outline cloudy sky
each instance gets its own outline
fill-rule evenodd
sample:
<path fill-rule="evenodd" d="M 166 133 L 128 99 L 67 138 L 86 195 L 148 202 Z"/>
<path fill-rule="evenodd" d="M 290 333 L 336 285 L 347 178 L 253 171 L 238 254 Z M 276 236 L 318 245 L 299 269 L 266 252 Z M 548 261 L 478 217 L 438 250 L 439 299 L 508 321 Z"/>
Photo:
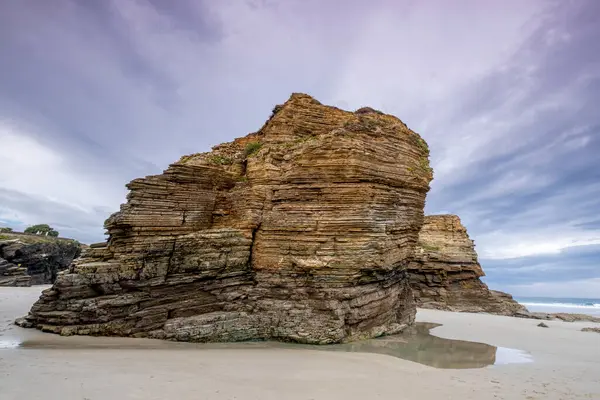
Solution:
<path fill-rule="evenodd" d="M 600 51 L 600 1 L 591 0 L 487 0 L 354 0 L 102 0 L 7 0 L 0 2 L 0 224 L 22 229 L 32 223 L 49 223 L 65 235 L 88 243 L 103 240 L 102 221 L 125 200 L 125 183 L 135 177 L 158 173 L 182 155 L 197 152 L 259 129 L 274 105 L 285 101 L 291 92 L 307 92 L 322 102 L 353 110 L 366 105 L 397 115 L 430 143 L 435 178 L 428 198 L 427 213 L 458 213 L 474 238 L 490 287 L 522 295 L 600 297 Z"/>

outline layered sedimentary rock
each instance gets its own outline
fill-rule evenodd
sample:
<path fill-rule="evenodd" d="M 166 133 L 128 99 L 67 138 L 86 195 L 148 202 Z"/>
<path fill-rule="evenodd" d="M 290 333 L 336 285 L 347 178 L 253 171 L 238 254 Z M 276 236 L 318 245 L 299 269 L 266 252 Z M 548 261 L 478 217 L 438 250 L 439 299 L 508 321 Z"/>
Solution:
<path fill-rule="evenodd" d="M 1 235 L 5 238 L 0 241 L 0 285 L 7 286 L 28 286 L 34 284 L 48 284 L 54 282 L 59 271 L 64 270 L 81 254 L 81 248 L 79 243 L 73 240 L 22 234 L 11 233 Z"/>
<path fill-rule="evenodd" d="M 284 104 L 276 107 L 268 121 L 258 132 L 214 148 L 212 152 L 185 156 L 161 174 L 131 181 L 127 204 L 105 222 L 109 237 L 107 245 L 94 245 L 44 293 L 21 324 L 63 334 L 125 335 L 188 341 L 228 341 L 269 338 L 314 343 L 331 343 L 398 332 L 414 320 L 415 310 L 406 269 L 414 250 L 422 223 L 425 197 L 432 177 L 426 143 L 397 118 L 368 108 L 350 112 L 322 105 L 308 95 L 295 94 Z"/>
<path fill-rule="evenodd" d="M 31 277 L 27 273 L 27 268 L 19 266 L 9 262 L 1 257 L 0 258 L 0 286 L 20 286 L 18 287 L 27 286 L 31 286 Z"/>
<path fill-rule="evenodd" d="M 505 315 L 513 315 L 518 312 L 524 312 L 525 308 L 512 299 L 510 295 L 502 292 L 492 291 L 479 278 L 485 275 L 478 261 L 473 241 L 469 237 L 466 229 L 462 224 L 459 217 L 455 215 L 431 215 L 425 217 L 415 254 L 414 260 L 409 267 L 411 283 L 417 303 L 420 307 L 446 310 L 472 312 L 486 312 Z"/>

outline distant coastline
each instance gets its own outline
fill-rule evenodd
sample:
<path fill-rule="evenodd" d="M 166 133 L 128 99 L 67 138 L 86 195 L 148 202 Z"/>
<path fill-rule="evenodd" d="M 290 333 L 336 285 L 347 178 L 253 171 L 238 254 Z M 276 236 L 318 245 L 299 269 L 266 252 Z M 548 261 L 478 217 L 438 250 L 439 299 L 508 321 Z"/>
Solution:
<path fill-rule="evenodd" d="M 514 296 L 513 298 L 533 312 L 563 313 L 577 313 L 600 316 L 600 298 L 562 298 Z"/>

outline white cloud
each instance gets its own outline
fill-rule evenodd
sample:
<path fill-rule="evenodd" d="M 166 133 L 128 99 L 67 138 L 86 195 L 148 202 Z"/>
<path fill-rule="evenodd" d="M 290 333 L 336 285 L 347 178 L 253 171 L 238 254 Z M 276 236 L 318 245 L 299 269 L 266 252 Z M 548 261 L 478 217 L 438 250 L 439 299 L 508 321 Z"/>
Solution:
<path fill-rule="evenodd" d="M 544 297 L 566 297 L 589 298 L 598 298 L 600 295 L 600 278 L 593 278 L 589 279 L 555 282 L 538 282 L 529 284 L 517 285 L 508 285 L 502 288 L 515 296 Z"/>
<path fill-rule="evenodd" d="M 96 232 L 101 231 L 102 222 L 104 217 L 103 213 L 97 214 L 98 210 L 109 208 L 116 209 L 120 202 L 124 200 L 124 191 L 109 182 L 95 181 L 94 177 L 82 174 L 69 161 L 68 154 L 63 154 L 45 145 L 13 124 L 0 120 L 0 141 L 2 148 L 0 155 L 0 186 L 2 190 L 2 201 L 0 205 L 0 219 L 14 222 L 21 227 L 30 224 L 50 222 L 38 218 L 51 218 L 54 223 L 69 224 L 70 220 L 86 221 L 88 228 L 91 222 L 98 225 Z M 66 221 L 55 221 L 60 208 L 70 210 Z M 24 199 L 36 199 L 39 203 L 38 207 L 25 207 Z M 75 231 L 78 227 L 72 227 Z"/>
<path fill-rule="evenodd" d="M 105 187 L 92 179 L 78 172 L 69 162 L 67 154 L 62 154 L 38 141 L 17 128 L 5 122 L 0 121 L 0 141 L 4 149 L 0 153 L 0 165 L 7 166 L 0 169 L 0 186 L 5 189 L 12 190 L 31 195 L 42 196 L 49 200 L 72 206 L 84 211 L 92 207 L 113 206 L 123 199 L 122 194 L 117 188 Z"/>
<path fill-rule="evenodd" d="M 589 231 L 562 226 L 549 226 L 544 228 L 518 230 L 512 231 L 494 231 L 478 235 L 476 239 L 478 254 L 483 259 L 506 259 L 537 255 L 552 254 L 558 254 L 563 250 L 571 247 L 600 244 L 600 233 L 596 231 Z"/>
<path fill-rule="evenodd" d="M 183 154 L 202 150 L 259 128 L 275 104 L 284 101 L 291 91 L 307 91 L 326 103 L 334 103 L 352 109 L 366 104 L 397 115 L 430 141 L 435 178 L 429 199 L 441 199 L 439 209 L 458 213 L 471 231 L 471 224 L 483 227 L 474 235 L 482 257 L 504 258 L 557 252 L 572 245 L 597 243 L 597 235 L 577 229 L 573 223 L 547 223 L 546 217 L 558 218 L 569 203 L 582 199 L 552 195 L 545 203 L 519 210 L 519 215 L 502 215 L 506 220 L 517 221 L 512 228 L 496 227 L 497 220 L 486 224 L 479 211 L 491 200 L 508 200 L 512 195 L 542 190 L 554 183 L 557 176 L 548 155 L 571 158 L 569 151 L 586 148 L 592 137 L 574 134 L 570 141 L 549 139 L 537 152 L 513 165 L 497 178 L 445 199 L 441 190 L 490 171 L 477 171 L 478 162 L 511 152 L 544 131 L 531 129 L 543 123 L 544 113 L 555 109 L 568 114 L 588 100 L 578 92 L 592 75 L 584 75 L 550 91 L 536 94 L 538 79 L 551 65 L 543 64 L 536 48 L 513 57 L 543 20 L 538 17 L 549 3 L 544 1 L 507 1 L 495 4 L 473 0 L 462 1 L 460 9 L 444 0 L 424 2 L 375 1 L 371 3 L 349 2 L 343 7 L 319 0 L 267 2 L 214 1 L 189 2 L 192 12 L 184 17 L 202 16 L 191 29 L 180 29 L 172 18 L 183 17 L 159 11 L 143 0 L 132 2 L 112 0 L 102 14 L 89 10 L 84 2 L 62 1 L 62 6 L 35 13 L 13 2 L 0 17 L 0 25 L 15 32 L 0 38 L 10 45 L 6 64 L 0 82 L 0 117 L 18 109 L 29 122 L 31 114 L 41 113 L 48 124 L 36 122 L 36 131 L 0 124 L 0 145 L 12 147 L 0 155 L 2 164 L 15 166 L 11 172 L 0 171 L 0 189 L 14 190 L 45 202 L 47 209 L 66 207 L 72 211 L 59 214 L 66 224 L 78 225 L 92 236 L 99 233 L 106 210 L 116 211 L 124 196 L 123 185 L 131 178 L 156 171 L 145 165 L 137 170 L 125 164 L 135 157 L 163 168 Z M 51 216 L 51 212 L 36 213 L 34 207 L 5 209 L 0 218 L 30 220 Z M 550 48 L 578 38 L 556 26 L 543 43 Z M 514 73 L 518 75 L 484 91 L 485 77 Z M 93 168 L 88 165 L 89 144 L 74 139 L 86 138 L 99 144 Z M 481 90 L 481 100 L 499 103 L 480 108 L 468 97 Z M 210 18 L 209 27 L 202 27 L 203 19 Z M 107 169 L 124 171 L 110 175 Z"/>
<path fill-rule="evenodd" d="M 477 244 L 477 251 L 482 259 L 504 259 L 547 254 L 556 254 L 570 247 L 600 244 L 600 229 L 586 229 L 585 224 L 594 218 L 593 214 L 597 208 L 600 194 L 600 184 L 588 184 L 573 190 L 564 190 L 546 193 L 537 203 L 530 205 L 524 204 L 517 210 L 496 216 L 490 221 L 485 219 L 484 215 L 489 215 L 489 211 L 482 202 L 483 207 L 475 202 L 470 202 L 462 205 L 464 212 L 460 215 L 468 228 L 471 223 L 478 226 L 478 234 L 470 234 Z M 509 195 L 506 200 L 511 200 Z"/>
<path fill-rule="evenodd" d="M 504 65 L 527 37 L 528 31 L 524 28 L 532 29 L 531 18 L 544 7 L 542 2 L 510 2 L 510 6 L 472 1 L 463 2 L 459 10 L 455 4 L 443 1 L 430 1 L 395 7 L 371 7 L 364 11 L 363 22 L 351 28 L 357 35 L 332 87 L 332 97 L 342 99 L 354 104 L 369 104 L 397 114 L 403 119 L 407 119 L 410 126 L 423 131 L 427 139 L 434 138 L 430 128 L 446 117 L 459 91 L 476 82 L 488 73 Z M 443 135 L 447 132 L 440 131 L 435 134 Z"/>

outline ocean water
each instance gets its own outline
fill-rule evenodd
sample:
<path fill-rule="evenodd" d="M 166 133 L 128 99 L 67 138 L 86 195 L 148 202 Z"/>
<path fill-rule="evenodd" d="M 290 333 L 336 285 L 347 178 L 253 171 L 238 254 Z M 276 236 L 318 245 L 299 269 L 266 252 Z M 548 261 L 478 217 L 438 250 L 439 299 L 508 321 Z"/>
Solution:
<path fill-rule="evenodd" d="M 562 298 L 540 297 L 532 297 L 514 296 L 515 300 L 527 307 L 529 311 L 536 312 L 541 312 L 556 313 L 560 312 L 571 313 L 576 313 L 600 316 L 600 298 Z"/>

